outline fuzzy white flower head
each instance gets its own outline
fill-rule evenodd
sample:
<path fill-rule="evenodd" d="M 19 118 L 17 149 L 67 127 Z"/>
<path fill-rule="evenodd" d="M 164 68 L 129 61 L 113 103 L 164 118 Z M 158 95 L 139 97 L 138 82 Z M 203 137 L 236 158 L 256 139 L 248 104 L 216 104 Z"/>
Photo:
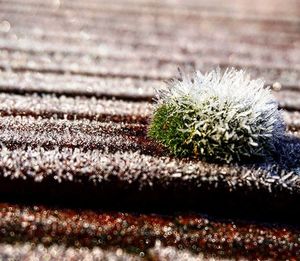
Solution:
<path fill-rule="evenodd" d="M 270 90 L 264 87 L 264 81 L 260 79 L 252 80 L 243 70 L 227 69 L 223 74 L 219 68 L 203 75 L 199 70 L 191 76 L 181 73 L 181 80 L 172 79 L 166 88 L 158 90 L 157 103 L 149 130 L 149 136 L 157 140 L 167 147 L 176 155 L 186 156 L 190 155 L 229 162 L 233 160 L 239 160 L 245 157 L 258 156 L 264 156 L 274 149 L 274 142 L 284 135 L 284 124 L 277 103 L 273 98 Z"/>

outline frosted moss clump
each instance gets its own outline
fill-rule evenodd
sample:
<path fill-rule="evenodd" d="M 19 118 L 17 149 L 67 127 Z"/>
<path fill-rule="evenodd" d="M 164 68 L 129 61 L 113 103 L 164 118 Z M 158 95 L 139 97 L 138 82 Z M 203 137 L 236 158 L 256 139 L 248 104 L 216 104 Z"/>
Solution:
<path fill-rule="evenodd" d="M 156 105 L 148 131 L 148 135 L 162 144 L 170 150 L 173 155 L 186 157 L 190 156 L 210 160 L 230 162 L 234 160 L 240 160 L 251 157 L 259 157 L 266 156 L 274 150 L 274 146 L 278 139 L 284 135 L 284 124 L 277 103 L 273 98 L 268 88 L 263 88 L 264 84 L 262 79 L 251 80 L 249 76 L 245 71 L 232 68 L 222 73 L 219 68 L 203 75 L 199 70 L 191 76 L 181 74 L 181 80 L 173 79 L 168 83 L 168 87 L 157 91 Z"/>

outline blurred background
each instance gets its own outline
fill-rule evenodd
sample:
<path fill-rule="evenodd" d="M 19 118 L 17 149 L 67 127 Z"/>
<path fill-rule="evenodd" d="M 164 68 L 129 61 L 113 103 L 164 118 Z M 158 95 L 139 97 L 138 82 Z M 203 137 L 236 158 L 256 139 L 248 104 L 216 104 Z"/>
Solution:
<path fill-rule="evenodd" d="M 83 1 L 51 0 L 0 0 L 0 63 L 1 73 L 0 82 L 1 86 L 15 84 L 20 80 L 19 85 L 33 88 L 39 85 L 56 87 L 60 84 L 86 92 L 95 88 L 104 90 L 108 86 L 116 88 L 126 80 L 133 95 L 148 96 L 153 95 L 153 89 L 148 87 L 156 86 L 157 82 L 177 75 L 177 67 L 192 67 L 204 71 L 219 66 L 223 67 L 232 66 L 247 69 L 252 76 L 265 78 L 267 86 L 279 81 L 285 87 L 299 87 L 300 83 L 300 16 L 299 18 L 300 2 L 296 0 L 281 1 L 277 0 L 260 1 L 254 0 L 250 2 L 242 0 L 230 1 L 214 0 L 210 1 L 148 0 Z M 148 81 L 142 82 L 133 80 L 142 79 Z M 102 81 L 103 77 L 107 80 L 105 85 Z M 109 87 L 107 92 L 113 92 Z M 115 89 L 115 95 L 120 94 Z M 40 74 L 47 75 L 39 78 Z M 76 76 L 70 78 L 69 74 Z"/>
<path fill-rule="evenodd" d="M 157 171 L 148 175 L 160 174 L 160 166 L 166 176 L 175 169 L 176 165 L 166 165 L 157 146 L 146 139 L 147 123 L 152 111 L 151 102 L 155 94 L 155 88 L 164 87 L 163 81 L 178 76 L 178 67 L 188 70 L 198 69 L 205 72 L 218 66 L 222 68 L 233 67 L 247 70 L 253 78 L 264 78 L 266 86 L 271 86 L 282 110 L 288 131 L 300 137 L 300 0 L 231 0 L 101 0 L 0 0 L 0 145 L 0 190 L 0 259 L 23 260 L 72 260 L 80 259 L 92 260 L 96 257 L 109 260 L 126 260 L 144 256 L 148 248 L 154 247 L 158 238 L 164 245 L 199 252 L 204 251 L 224 257 L 248 257 L 251 261 L 263 257 L 280 260 L 297 260 L 300 252 L 299 247 L 300 230 L 287 229 L 275 226 L 271 228 L 209 219 L 205 216 L 152 216 L 156 209 L 141 214 L 101 212 L 97 210 L 79 210 L 76 204 L 92 197 L 89 188 L 97 195 L 97 189 L 102 187 L 102 166 L 109 175 L 109 170 L 120 170 L 111 180 L 113 189 L 116 178 L 132 189 L 128 200 L 130 207 L 133 199 L 139 199 L 140 188 L 130 178 L 135 177 L 143 179 L 143 168 Z M 191 260 L 190 255 L 162 249 L 159 245 L 148 260 Z M 45 203 L 59 204 L 66 198 L 72 202 L 70 209 L 50 207 Z M 292 180 L 286 187 L 295 185 L 295 193 L 299 191 L 299 179 L 289 176 L 281 182 Z M 218 167 L 203 163 L 200 167 L 209 172 L 218 173 Z M 111 253 L 91 247 L 115 247 Z M 234 166 L 224 168 L 229 173 L 238 173 Z M 124 253 L 123 248 L 137 254 L 133 257 Z M 133 171 L 125 175 L 120 166 Z M 98 197 L 91 200 L 100 208 Z M 146 191 L 156 195 L 149 182 L 150 189 Z M 119 197 L 114 196 L 112 202 L 118 203 Z M 140 161 L 145 163 L 141 168 Z"/>

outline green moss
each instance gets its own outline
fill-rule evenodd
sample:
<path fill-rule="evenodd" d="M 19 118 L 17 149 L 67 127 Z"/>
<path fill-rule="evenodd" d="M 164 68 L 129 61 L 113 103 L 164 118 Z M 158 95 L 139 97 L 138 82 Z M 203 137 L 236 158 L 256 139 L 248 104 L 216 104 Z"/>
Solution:
<path fill-rule="evenodd" d="M 191 106 L 192 102 L 168 104 L 169 103 L 160 104 L 155 110 L 148 131 L 149 136 L 169 149 L 172 154 L 176 156 L 200 158 L 208 160 L 216 160 L 229 162 L 233 160 L 239 160 L 243 158 L 258 157 L 264 155 L 266 151 L 271 149 L 268 142 L 263 141 L 264 137 L 260 134 L 264 129 L 256 130 L 257 136 L 253 135 L 253 130 L 249 129 L 251 125 L 248 121 L 251 117 L 252 111 L 247 107 L 237 110 L 232 105 L 227 103 L 216 105 L 216 99 L 213 97 L 203 104 L 198 104 L 198 106 Z"/>
<path fill-rule="evenodd" d="M 197 72 L 192 79 L 183 74 L 182 80 L 172 80 L 166 89 L 158 91 L 158 99 L 148 131 L 148 136 L 164 145 L 174 156 L 193 157 L 208 160 L 228 162 L 248 159 L 252 160 L 263 157 L 267 158 L 275 149 L 274 145 L 284 134 L 284 124 L 277 103 L 272 97 L 268 89 L 264 89 L 262 80 L 250 80 L 244 72 L 231 69 L 222 74 L 219 70 L 213 71 L 205 75 Z"/>
<path fill-rule="evenodd" d="M 187 141 L 189 136 L 187 132 L 179 131 L 186 128 L 186 124 L 183 120 L 185 112 L 181 112 L 181 113 L 176 110 L 175 106 L 166 104 L 162 104 L 162 105 L 158 107 L 155 111 L 148 131 L 148 135 L 152 138 L 158 141 L 170 149 L 173 154 L 177 156 L 189 156 L 191 147 L 184 141 Z"/>

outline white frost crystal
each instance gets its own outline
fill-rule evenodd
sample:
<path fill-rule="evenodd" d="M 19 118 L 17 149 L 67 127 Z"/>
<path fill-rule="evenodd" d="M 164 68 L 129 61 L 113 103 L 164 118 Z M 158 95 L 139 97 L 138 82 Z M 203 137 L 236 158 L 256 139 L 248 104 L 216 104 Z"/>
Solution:
<path fill-rule="evenodd" d="M 281 114 L 269 88 L 264 88 L 264 81 L 260 79 L 252 80 L 244 70 L 227 69 L 223 74 L 219 68 L 205 74 L 198 71 L 191 76 L 182 73 L 180 80 L 174 79 L 169 82 L 168 87 L 158 91 L 157 102 L 149 129 L 149 136 L 155 139 L 170 149 L 173 154 L 180 156 L 191 156 L 229 162 L 255 156 L 265 156 L 274 150 L 274 145 L 277 140 L 284 135 L 285 129 Z"/>

